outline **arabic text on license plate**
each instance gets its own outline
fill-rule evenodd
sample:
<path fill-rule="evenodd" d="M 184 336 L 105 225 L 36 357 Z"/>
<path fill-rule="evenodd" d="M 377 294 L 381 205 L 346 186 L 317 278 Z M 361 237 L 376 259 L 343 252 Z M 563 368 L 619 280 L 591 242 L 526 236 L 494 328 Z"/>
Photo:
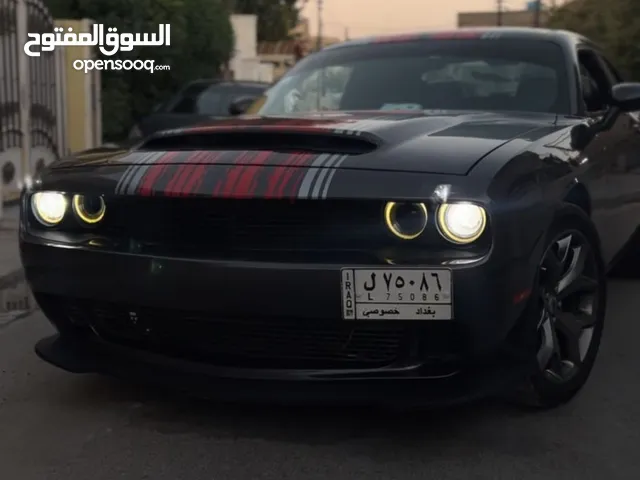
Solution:
<path fill-rule="evenodd" d="M 343 315 L 344 320 L 449 320 L 453 319 L 452 302 L 452 286 L 451 271 L 446 269 L 358 269 L 346 268 L 341 271 L 342 279 L 341 283 Z"/>

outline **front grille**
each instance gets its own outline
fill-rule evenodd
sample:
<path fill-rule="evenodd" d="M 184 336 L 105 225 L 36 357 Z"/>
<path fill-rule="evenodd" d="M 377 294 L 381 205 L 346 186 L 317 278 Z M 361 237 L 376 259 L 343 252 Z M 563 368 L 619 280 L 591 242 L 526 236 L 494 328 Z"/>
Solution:
<path fill-rule="evenodd" d="M 324 322 L 288 319 L 247 320 L 243 319 L 219 319 L 203 314 L 173 310 L 129 306 L 88 300 L 48 298 L 46 303 L 49 308 L 55 303 L 57 312 L 62 312 L 76 326 L 86 321 L 98 335 L 107 341 L 172 356 L 222 365 L 258 368 L 373 368 L 388 365 L 401 358 L 406 351 L 409 330 L 404 324 L 354 323 L 330 321 Z"/>
<path fill-rule="evenodd" d="M 206 254 L 229 258 L 237 258 L 254 252 L 292 252 L 301 251 L 322 252 L 373 251 L 394 245 L 398 241 L 392 238 L 384 226 L 382 218 L 383 202 L 371 201 L 335 201 L 241 200 L 119 197 L 109 200 L 108 215 L 95 232 L 109 237 L 136 241 L 142 248 L 162 248 L 173 254 Z"/>

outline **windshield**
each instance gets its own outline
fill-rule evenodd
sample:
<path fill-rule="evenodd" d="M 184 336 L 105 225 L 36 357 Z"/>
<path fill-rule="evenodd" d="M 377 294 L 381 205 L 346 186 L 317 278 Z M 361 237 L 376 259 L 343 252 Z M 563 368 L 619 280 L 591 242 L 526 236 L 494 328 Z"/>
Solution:
<path fill-rule="evenodd" d="M 208 115 L 217 116 L 228 116 L 229 105 L 235 98 L 246 95 L 257 96 L 262 94 L 264 89 L 260 87 L 211 84 L 198 82 L 191 85 L 186 88 L 174 99 L 161 109 L 163 113 Z"/>
<path fill-rule="evenodd" d="M 499 111 L 506 110 L 570 114 L 567 76 L 562 49 L 554 43 L 539 40 L 457 39 L 453 40 L 419 40 L 415 41 L 356 45 L 327 50 L 311 56 L 300 62 L 274 86 L 268 92 L 257 113 L 261 115 L 276 115 L 323 110 L 374 110 L 439 109 Z"/>

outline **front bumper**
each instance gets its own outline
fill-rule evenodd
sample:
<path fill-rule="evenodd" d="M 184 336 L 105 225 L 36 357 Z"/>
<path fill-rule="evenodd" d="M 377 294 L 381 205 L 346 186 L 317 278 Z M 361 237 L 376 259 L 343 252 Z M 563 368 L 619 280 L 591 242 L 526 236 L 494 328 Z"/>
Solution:
<path fill-rule="evenodd" d="M 281 371 L 234 369 L 187 361 L 104 343 L 96 338 L 82 339 L 57 334 L 37 342 L 36 352 L 40 358 L 55 366 L 73 373 L 97 373 L 177 390 L 184 393 L 222 401 L 318 405 L 357 405 L 419 407 L 439 407 L 466 403 L 509 391 L 531 371 L 532 364 L 514 356 L 495 357 L 494 362 L 476 365 L 463 371 L 444 376 L 427 378 L 421 375 L 419 365 L 398 369 L 384 369 L 378 372 Z"/>
<path fill-rule="evenodd" d="M 43 311 L 60 333 L 39 343 L 36 350 L 44 360 L 72 372 L 97 372 L 169 385 L 217 398 L 241 400 L 383 403 L 449 404 L 495 393 L 524 377 L 532 367 L 535 321 L 527 311 L 527 301 L 513 300 L 531 286 L 535 273 L 530 260 L 484 258 L 475 264 L 453 266 L 455 321 L 402 322 L 348 323 L 341 319 L 340 269 L 343 265 L 205 261 L 111 253 L 47 245 L 22 233 L 21 254 L 27 279 Z M 171 339 L 153 345 L 144 341 L 145 316 L 159 317 L 161 312 L 177 336 L 196 321 L 210 329 L 193 330 L 192 348 L 174 349 Z M 267 358 L 261 350 L 251 360 L 228 351 L 206 352 L 207 339 L 232 338 L 227 343 L 240 342 L 243 332 L 247 339 L 263 334 L 263 345 L 274 334 L 270 327 L 282 330 Z M 111 329 L 110 320 L 94 323 L 108 300 L 113 316 L 118 310 L 136 314 L 123 319 L 137 324 L 126 326 L 126 332 Z M 211 326 L 225 318 L 227 326 L 256 318 L 244 328 L 219 333 Z M 299 352 L 311 334 L 315 357 L 304 350 L 305 357 L 299 361 L 284 354 Z M 69 316 L 68 304 L 88 306 L 79 322 Z M 356 357 L 365 350 L 378 352 L 362 363 Z M 347 331 L 338 344 L 330 341 Z M 321 334 L 325 343 L 318 347 Z"/>

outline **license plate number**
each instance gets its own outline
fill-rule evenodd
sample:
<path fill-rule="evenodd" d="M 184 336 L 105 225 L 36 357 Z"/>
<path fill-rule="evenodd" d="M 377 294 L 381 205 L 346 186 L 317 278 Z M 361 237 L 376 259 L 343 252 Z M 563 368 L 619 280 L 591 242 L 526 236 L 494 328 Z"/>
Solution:
<path fill-rule="evenodd" d="M 346 268 L 341 271 L 342 279 L 341 283 L 342 295 L 343 319 L 348 320 L 449 320 L 453 319 L 452 298 L 452 286 L 451 271 L 447 269 L 358 269 Z"/>

